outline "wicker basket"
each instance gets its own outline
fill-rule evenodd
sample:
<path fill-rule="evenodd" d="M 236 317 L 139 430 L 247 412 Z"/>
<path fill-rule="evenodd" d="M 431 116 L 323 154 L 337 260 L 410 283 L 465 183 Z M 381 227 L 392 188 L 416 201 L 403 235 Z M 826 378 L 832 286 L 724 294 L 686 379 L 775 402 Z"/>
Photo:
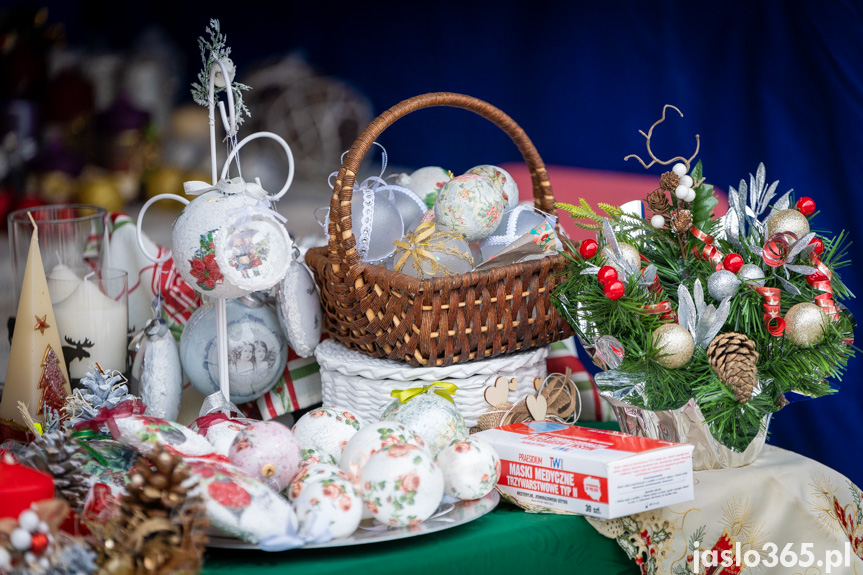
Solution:
<path fill-rule="evenodd" d="M 420 280 L 378 266 L 360 262 L 351 225 L 351 197 L 358 169 L 366 153 L 383 131 L 401 117 L 420 109 L 438 106 L 458 107 L 477 113 L 495 124 L 513 139 L 530 169 L 536 206 L 547 213 L 555 213 L 554 200 L 545 166 L 527 135 L 510 117 L 486 102 L 464 95 L 449 93 L 431 93 L 402 101 L 379 116 L 365 129 L 345 156 L 334 186 L 330 207 L 329 246 L 311 249 L 305 256 L 321 289 L 325 328 L 333 338 L 347 346 L 375 357 L 401 361 L 413 366 L 444 366 L 542 346 L 572 335 L 572 329 L 551 305 L 550 292 L 557 284 L 566 259 L 561 255 L 455 276 Z"/>
<path fill-rule="evenodd" d="M 496 378 L 516 379 L 517 389 L 509 392 L 509 401 L 515 402 L 529 395 L 535 395 L 534 378 L 545 379 L 547 372 L 546 360 L 549 348 L 545 347 L 484 360 L 444 367 L 418 368 L 408 366 L 401 362 L 373 358 L 328 339 L 316 348 L 315 355 L 321 367 L 323 404 L 348 409 L 367 422 L 377 421 L 386 407 L 394 401 L 390 393 L 394 390 L 421 387 L 437 381 L 447 381 L 459 387 L 453 399 L 468 428 L 476 426 L 477 420 L 491 408 L 484 395 L 486 387 L 493 384 Z"/>

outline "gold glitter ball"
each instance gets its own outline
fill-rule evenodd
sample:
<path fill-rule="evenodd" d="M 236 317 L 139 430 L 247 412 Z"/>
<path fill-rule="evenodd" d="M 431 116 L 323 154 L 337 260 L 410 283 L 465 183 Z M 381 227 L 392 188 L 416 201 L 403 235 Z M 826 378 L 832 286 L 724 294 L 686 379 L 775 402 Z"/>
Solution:
<path fill-rule="evenodd" d="M 671 369 L 679 368 L 686 364 L 693 355 L 694 347 L 694 340 L 687 329 L 677 323 L 668 323 L 656 329 L 653 333 L 653 346 L 660 351 L 655 360 L 665 367 Z"/>
<path fill-rule="evenodd" d="M 785 315 L 785 336 L 796 345 L 803 347 L 810 347 L 820 342 L 826 330 L 828 320 L 826 315 L 817 304 L 809 303 L 800 303 L 791 307 Z"/>
<path fill-rule="evenodd" d="M 638 250 L 629 244 L 622 242 L 618 242 L 618 245 L 624 260 L 631 264 L 636 269 L 641 269 L 641 259 Z M 608 255 L 613 253 L 610 246 L 605 246 L 600 253 L 603 265 L 609 265 L 615 268 L 619 275 L 624 275 L 626 272 L 608 260 Z"/>
<path fill-rule="evenodd" d="M 785 209 L 777 212 L 767 219 L 767 231 L 768 237 L 778 233 L 793 233 L 799 239 L 806 235 L 810 230 L 808 219 L 801 213 L 795 209 Z"/>

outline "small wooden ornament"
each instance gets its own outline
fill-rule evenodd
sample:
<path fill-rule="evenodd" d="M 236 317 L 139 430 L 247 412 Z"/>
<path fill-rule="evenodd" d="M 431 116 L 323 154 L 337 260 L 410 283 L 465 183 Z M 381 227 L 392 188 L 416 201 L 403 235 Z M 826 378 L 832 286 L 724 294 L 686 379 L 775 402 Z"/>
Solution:
<path fill-rule="evenodd" d="M 546 398 L 542 395 L 538 395 L 536 396 L 526 396 L 525 400 L 525 404 L 530 415 L 535 421 L 542 421 L 546 419 L 548 404 Z"/>

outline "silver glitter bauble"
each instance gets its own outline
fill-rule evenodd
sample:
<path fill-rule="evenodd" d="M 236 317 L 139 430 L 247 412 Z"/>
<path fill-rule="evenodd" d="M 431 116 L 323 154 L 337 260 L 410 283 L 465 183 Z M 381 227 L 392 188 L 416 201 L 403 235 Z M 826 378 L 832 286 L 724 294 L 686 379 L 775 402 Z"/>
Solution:
<path fill-rule="evenodd" d="M 757 264 L 745 264 L 738 272 L 737 277 L 741 280 L 751 284 L 754 284 L 760 287 L 765 285 L 765 273 Z"/>
<path fill-rule="evenodd" d="M 659 350 L 659 354 L 656 358 L 657 362 L 669 369 L 676 369 L 686 364 L 692 356 L 694 349 L 694 340 L 687 329 L 677 323 L 670 323 L 661 326 L 654 331 L 652 337 L 654 347 Z"/>
<path fill-rule="evenodd" d="M 798 239 L 809 233 L 810 229 L 808 219 L 801 213 L 795 209 L 785 209 L 777 212 L 768 218 L 767 223 L 767 231 L 768 237 L 778 233 L 793 233 Z"/>
<path fill-rule="evenodd" d="M 726 270 L 721 270 L 712 274 L 708 280 L 708 291 L 712 298 L 718 301 L 731 297 L 736 294 L 741 282 L 735 274 Z"/>
<path fill-rule="evenodd" d="M 812 303 L 800 303 L 791 307 L 785 315 L 785 336 L 796 345 L 803 347 L 810 347 L 820 342 L 827 327 L 827 317 L 820 307 Z"/>
<path fill-rule="evenodd" d="M 639 253 L 635 247 L 623 242 L 618 242 L 619 248 L 624 260 L 630 264 L 633 268 L 637 270 L 641 268 L 641 259 Z M 621 269 L 609 259 L 609 255 L 613 253 L 611 247 L 607 245 L 602 250 L 600 254 L 602 265 L 609 265 L 615 269 L 619 274 L 623 275 L 628 272 Z"/>

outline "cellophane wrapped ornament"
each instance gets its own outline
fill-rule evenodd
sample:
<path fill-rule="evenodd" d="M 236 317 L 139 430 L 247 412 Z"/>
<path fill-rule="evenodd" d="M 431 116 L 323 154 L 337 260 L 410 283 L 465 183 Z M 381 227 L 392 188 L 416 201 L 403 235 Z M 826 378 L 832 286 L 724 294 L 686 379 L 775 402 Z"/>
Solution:
<path fill-rule="evenodd" d="M 835 236 L 810 231 L 809 219 L 815 215 L 815 201 L 805 196 L 794 201 L 791 191 L 778 194 L 778 182 L 768 183 L 763 163 L 749 180 L 729 189 L 729 211 L 723 218 L 714 217 L 714 186 L 704 183 L 701 162 L 692 165 L 695 156 L 662 162 L 650 153 L 655 163 L 675 165 L 661 176 L 656 189 L 648 193 L 645 201 L 651 214 L 643 219 L 625 214 L 617 207 L 601 204 L 605 218 L 583 200 L 578 205 L 558 204 L 558 208 L 571 213 L 578 225 L 598 231 L 598 242 L 590 239 L 571 247 L 568 277 L 553 293 L 553 302 L 567 318 L 596 364 L 606 370 L 595 378 L 602 394 L 614 407 L 624 431 L 675 441 L 695 443 L 694 466 L 698 469 L 740 466 L 753 462 L 764 443 L 770 416 L 795 398 L 824 396 L 837 391 L 827 380 L 839 380 L 854 353 L 852 332 L 856 321 L 838 301 L 853 296 L 835 271 L 848 263 L 846 233 Z"/>

